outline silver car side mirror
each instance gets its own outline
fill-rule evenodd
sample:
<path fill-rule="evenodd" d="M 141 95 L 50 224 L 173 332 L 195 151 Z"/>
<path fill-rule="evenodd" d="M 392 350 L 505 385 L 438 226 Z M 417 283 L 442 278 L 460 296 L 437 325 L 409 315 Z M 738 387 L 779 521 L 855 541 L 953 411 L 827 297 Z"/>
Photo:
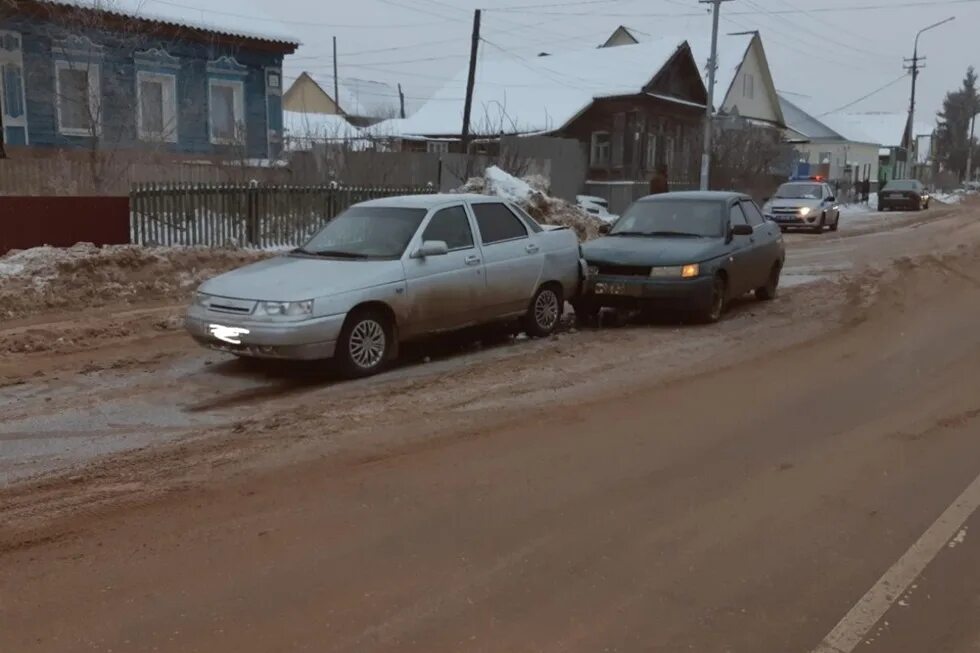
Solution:
<path fill-rule="evenodd" d="M 423 241 L 420 247 L 412 254 L 412 258 L 426 258 L 432 256 L 440 256 L 447 255 L 449 251 L 447 243 L 444 241 Z"/>

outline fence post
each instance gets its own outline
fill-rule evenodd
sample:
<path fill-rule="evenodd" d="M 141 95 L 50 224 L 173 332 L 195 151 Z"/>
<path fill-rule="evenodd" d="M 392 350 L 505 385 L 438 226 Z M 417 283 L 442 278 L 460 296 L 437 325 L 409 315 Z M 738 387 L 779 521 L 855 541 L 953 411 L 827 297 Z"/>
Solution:
<path fill-rule="evenodd" d="M 246 240 L 249 245 L 258 246 L 258 190 L 255 185 L 250 184 L 245 188 L 246 196 Z"/>

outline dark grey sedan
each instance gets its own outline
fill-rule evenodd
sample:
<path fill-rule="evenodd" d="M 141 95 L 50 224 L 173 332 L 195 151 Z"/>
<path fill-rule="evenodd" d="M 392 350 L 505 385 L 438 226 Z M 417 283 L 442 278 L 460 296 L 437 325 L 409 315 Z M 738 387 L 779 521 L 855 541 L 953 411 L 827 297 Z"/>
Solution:
<path fill-rule="evenodd" d="M 583 255 L 587 263 L 587 273 L 582 293 L 574 303 L 576 314 L 586 318 L 593 316 L 603 307 L 646 309 L 674 309 L 692 312 L 702 321 L 714 322 L 720 319 L 729 300 L 753 290 L 760 301 L 775 298 L 785 254 L 779 225 L 765 219 L 756 204 L 747 195 L 730 192 L 680 192 L 652 196 L 636 201 L 603 237 L 583 245 Z"/>

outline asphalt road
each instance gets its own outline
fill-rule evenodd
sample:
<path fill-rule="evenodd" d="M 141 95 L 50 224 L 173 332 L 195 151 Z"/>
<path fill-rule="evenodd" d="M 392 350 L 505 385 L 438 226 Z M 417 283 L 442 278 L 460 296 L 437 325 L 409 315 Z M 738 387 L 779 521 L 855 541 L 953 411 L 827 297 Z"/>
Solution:
<path fill-rule="evenodd" d="M 240 422 L 166 450 L 109 460 L 72 476 L 38 481 L 0 493 L 0 651 L 610 651 L 967 653 L 980 650 L 980 332 L 980 222 L 972 209 L 930 220 L 910 218 L 843 238 L 790 237 L 790 275 L 819 278 L 770 305 L 741 303 L 721 326 L 697 328 L 666 324 L 571 334 L 561 339 L 462 355 L 398 370 L 390 378 L 355 384 L 307 383 L 276 395 L 222 394 L 207 404 L 198 384 L 198 413 L 210 406 Z"/>

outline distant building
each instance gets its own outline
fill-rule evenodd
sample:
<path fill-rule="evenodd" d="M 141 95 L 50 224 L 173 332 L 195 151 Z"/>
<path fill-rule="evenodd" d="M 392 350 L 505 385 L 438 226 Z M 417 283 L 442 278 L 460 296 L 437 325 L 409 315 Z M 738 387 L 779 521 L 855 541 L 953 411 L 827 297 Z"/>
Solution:
<path fill-rule="evenodd" d="M 301 114 L 342 115 L 350 124 L 360 127 L 366 127 L 388 119 L 403 117 L 399 91 L 397 87 L 381 82 L 351 78 L 341 78 L 338 87 L 338 98 L 334 97 L 334 84 L 332 76 L 323 80 L 322 84 L 308 72 L 303 72 L 290 86 L 284 96 L 284 106 L 286 111 Z"/>
<path fill-rule="evenodd" d="M 172 154 L 276 158 L 282 146 L 282 65 L 284 56 L 296 51 L 297 40 L 277 31 L 254 32 L 194 19 L 195 11 L 175 10 L 167 3 L 150 15 L 142 12 L 138 1 L 107 5 L 91 0 L 24 0 L 5 6 L 0 32 L 0 63 L 4 72 L 0 92 L 4 137 L 8 147 L 43 151 L 86 149 L 152 150 Z"/>
<path fill-rule="evenodd" d="M 588 164 L 588 178 L 594 181 L 647 181 L 657 166 L 668 165 L 671 181 L 693 183 L 698 165 L 697 143 L 701 133 L 706 105 L 706 91 L 690 47 L 683 39 L 656 39 L 631 46 L 582 50 L 526 59 L 515 55 L 482 61 L 474 93 L 470 133 L 479 142 L 491 144 L 505 135 L 549 135 L 579 140 Z M 467 74 L 465 69 L 438 91 L 416 114 L 405 120 L 390 121 L 389 130 L 403 138 L 403 149 L 434 152 L 459 152 Z"/>
<path fill-rule="evenodd" d="M 720 116 L 739 117 L 753 124 L 783 129 L 785 124 L 778 96 L 761 36 L 757 31 L 741 34 L 720 35 L 718 41 L 718 63 L 715 82 L 715 108 Z M 687 39 L 707 87 L 708 81 L 708 64 L 711 54 L 711 43 L 709 38 L 698 37 Z M 652 38 L 648 35 L 621 25 L 601 47 L 606 48 L 641 43 Z"/>

